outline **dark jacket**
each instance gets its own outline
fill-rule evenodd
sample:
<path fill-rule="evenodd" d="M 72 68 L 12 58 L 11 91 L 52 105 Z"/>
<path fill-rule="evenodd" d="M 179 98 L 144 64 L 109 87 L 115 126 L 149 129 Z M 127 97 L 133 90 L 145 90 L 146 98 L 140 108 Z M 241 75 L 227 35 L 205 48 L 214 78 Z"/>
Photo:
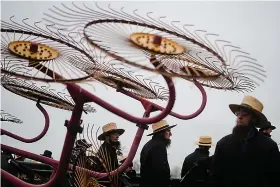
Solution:
<path fill-rule="evenodd" d="M 144 145 L 140 155 L 140 161 L 141 165 L 140 170 L 141 179 L 140 184 L 141 187 L 167 187 L 169 186 L 170 178 L 170 169 L 167 157 L 167 151 L 165 143 L 161 140 L 156 139 L 152 139 Z"/>
<path fill-rule="evenodd" d="M 265 136 L 270 137 L 271 137 L 271 135 L 261 131 L 259 133 Z"/>
<path fill-rule="evenodd" d="M 91 169 L 98 172 L 109 172 L 114 170 L 118 168 L 119 166 L 117 157 L 116 148 L 109 143 L 105 141 L 104 142 L 100 147 L 98 151 L 96 156 L 92 157 L 91 158 L 95 164 L 94 165 Z M 108 177 L 100 179 L 100 181 L 108 181 L 106 182 L 98 182 L 101 184 L 107 187 L 109 187 L 113 186 L 118 183 L 118 176 L 111 176 L 113 177 Z"/>
<path fill-rule="evenodd" d="M 209 173 L 211 165 L 211 157 L 209 157 L 209 151 L 201 148 L 197 148 L 196 150 L 185 158 L 181 172 L 181 177 L 182 179 L 181 186 L 199 186 L 197 185 L 203 186 L 207 185 L 208 178 L 210 173 Z"/>
<path fill-rule="evenodd" d="M 255 129 L 254 129 L 251 137 L 245 141 L 238 140 L 231 134 L 224 137 L 218 142 L 216 148 L 215 153 L 213 157 L 213 171 L 216 177 L 217 186 L 220 187 L 272 187 L 280 186 L 279 179 L 279 174 L 280 170 L 279 165 L 279 150 L 276 143 L 269 138 L 261 134 Z"/>

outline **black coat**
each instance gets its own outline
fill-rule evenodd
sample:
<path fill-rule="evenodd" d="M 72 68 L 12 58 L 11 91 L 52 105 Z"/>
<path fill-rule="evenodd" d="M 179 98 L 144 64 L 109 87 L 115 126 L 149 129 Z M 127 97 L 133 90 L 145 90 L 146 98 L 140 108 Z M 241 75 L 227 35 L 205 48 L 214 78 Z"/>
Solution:
<path fill-rule="evenodd" d="M 261 130 L 259 133 L 265 136 L 270 137 L 271 137 L 271 135 L 263 132 Z"/>
<path fill-rule="evenodd" d="M 279 164 L 280 160 L 279 155 L 279 150 L 276 143 L 274 141 L 267 137 L 258 133 L 256 129 L 254 129 L 252 137 L 246 141 L 242 141 L 238 140 L 231 134 L 224 137 L 218 142 L 216 148 L 215 153 L 213 157 L 213 171 L 216 177 L 217 186 L 222 187 L 272 187 L 280 186 L 279 180 L 280 172 Z"/>
<path fill-rule="evenodd" d="M 140 184 L 141 187 L 167 187 L 169 186 L 170 178 L 170 169 L 167 157 L 167 151 L 165 143 L 162 140 L 152 139 L 144 145 L 140 155 L 140 161 L 141 165 L 140 170 L 141 179 Z"/>
<path fill-rule="evenodd" d="M 211 162 L 211 157 L 209 157 L 209 151 L 204 149 L 198 148 L 196 150 L 185 158 L 181 172 L 181 177 L 182 179 L 181 186 L 206 186 L 208 182 L 208 179 L 210 175 L 209 170 L 210 172 Z"/>
<path fill-rule="evenodd" d="M 96 156 L 91 157 L 91 160 L 92 158 L 94 164 L 92 168 L 90 168 L 94 171 L 101 172 L 109 172 L 114 170 L 118 168 L 119 166 L 117 157 L 116 148 L 114 147 L 109 143 L 105 141 L 104 142 L 100 147 L 98 151 Z M 110 187 L 115 185 L 120 182 L 118 182 L 118 176 L 111 176 L 113 177 L 108 177 L 100 179 L 100 181 L 106 181 L 104 182 L 100 182 L 100 184 L 101 184 L 108 187 Z"/>

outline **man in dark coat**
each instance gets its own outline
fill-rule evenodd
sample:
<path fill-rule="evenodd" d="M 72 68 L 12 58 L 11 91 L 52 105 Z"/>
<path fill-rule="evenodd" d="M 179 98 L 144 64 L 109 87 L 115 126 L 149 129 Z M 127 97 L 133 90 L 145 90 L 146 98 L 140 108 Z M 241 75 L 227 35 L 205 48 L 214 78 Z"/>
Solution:
<path fill-rule="evenodd" d="M 105 125 L 104 125 L 102 129 L 103 129 L 103 133 L 102 134 L 98 136 L 98 140 L 104 141 L 104 142 L 100 147 L 97 153 L 94 157 L 93 159 L 95 164 L 92 170 L 100 172 L 109 172 L 114 170 L 118 168 L 119 166 L 117 157 L 119 152 L 119 154 L 121 154 L 120 149 L 120 145 L 119 136 L 123 134 L 126 131 L 123 129 L 118 129 L 116 124 L 114 123 L 109 123 Z M 121 184 L 119 184 L 118 176 L 110 176 L 99 180 L 102 181 L 106 181 L 104 182 L 100 182 L 100 184 L 105 186 L 108 187 L 116 187 Z"/>
<path fill-rule="evenodd" d="M 262 113 L 263 107 L 262 103 L 254 97 L 249 96 L 245 96 L 241 104 L 240 105 L 236 104 L 229 105 L 232 112 L 237 116 L 236 125 L 233 129 L 232 133 L 222 138 L 217 144 L 213 158 L 213 171 L 216 177 L 217 187 L 273 187 L 280 186 L 279 179 L 279 174 L 280 170 L 279 165 L 279 150 L 277 144 L 269 138 L 258 133 L 256 127 L 262 128 L 267 122 L 266 116 Z"/>
<path fill-rule="evenodd" d="M 271 122 L 268 122 L 267 126 L 263 128 L 260 128 L 259 131 L 260 133 L 268 137 L 271 137 L 271 132 L 276 129 L 276 127 L 272 125 L 271 126 Z"/>
<path fill-rule="evenodd" d="M 196 148 L 194 152 L 190 154 L 185 158 L 181 172 L 181 186 L 186 186 L 191 187 L 196 186 L 207 186 L 208 180 L 210 177 L 211 157 L 209 157 L 209 150 L 213 144 L 212 142 L 212 138 L 209 136 L 201 136 L 196 144 L 200 147 Z"/>
<path fill-rule="evenodd" d="M 170 126 L 165 120 L 156 123 L 152 125 L 153 132 L 147 136 L 153 135 L 151 140 L 146 143 L 143 148 L 140 155 L 140 174 L 141 178 L 140 185 L 142 187 L 169 187 L 170 179 L 170 169 L 167 156 L 167 148 L 171 142 L 170 137 L 172 134 L 170 129 L 177 125 Z"/>

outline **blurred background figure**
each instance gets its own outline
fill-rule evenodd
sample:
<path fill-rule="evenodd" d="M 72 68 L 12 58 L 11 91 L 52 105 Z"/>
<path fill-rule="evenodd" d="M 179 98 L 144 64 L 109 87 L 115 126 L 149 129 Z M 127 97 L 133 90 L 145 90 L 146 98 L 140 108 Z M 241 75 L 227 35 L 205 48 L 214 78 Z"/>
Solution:
<path fill-rule="evenodd" d="M 190 187 L 197 186 L 195 187 L 202 186 L 207 186 L 210 176 L 211 161 L 212 157 L 208 156 L 210 155 L 209 149 L 214 145 L 212 142 L 212 138 L 209 136 L 201 136 L 196 144 L 199 146 L 195 150 L 195 151 L 187 156 L 184 161 L 181 172 L 181 186 L 186 186 Z"/>
<path fill-rule="evenodd" d="M 276 127 L 271 125 L 271 121 L 270 123 L 268 120 L 267 127 L 261 128 L 259 130 L 260 133 L 268 137 L 272 137 L 271 136 L 272 131 L 276 129 Z"/>

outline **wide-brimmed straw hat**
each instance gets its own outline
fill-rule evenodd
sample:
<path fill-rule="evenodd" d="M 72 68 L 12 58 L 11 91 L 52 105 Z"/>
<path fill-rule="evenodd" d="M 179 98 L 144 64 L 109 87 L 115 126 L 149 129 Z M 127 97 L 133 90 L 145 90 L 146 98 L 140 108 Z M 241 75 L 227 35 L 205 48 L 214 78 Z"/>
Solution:
<path fill-rule="evenodd" d="M 200 136 L 199 139 L 199 141 L 196 141 L 195 144 L 203 146 L 210 146 L 210 147 L 215 145 L 212 141 L 212 137 L 208 136 Z"/>
<path fill-rule="evenodd" d="M 110 122 L 112 123 L 109 123 L 105 125 L 102 127 L 103 133 L 98 136 L 98 140 L 105 140 L 105 136 L 109 133 L 117 132 L 120 136 L 121 135 L 126 131 L 123 129 L 118 129 L 116 123 Z"/>
<path fill-rule="evenodd" d="M 259 119 L 259 121 L 258 126 L 255 127 L 261 128 L 265 127 L 267 125 L 267 121 L 268 121 L 266 117 L 262 112 L 263 108 L 263 104 L 257 99 L 255 97 L 249 96 L 245 96 L 243 99 L 241 104 L 230 104 L 229 107 L 234 114 L 238 111 L 241 109 L 239 108 L 245 108 L 245 109 L 250 111 L 256 115 Z"/>
<path fill-rule="evenodd" d="M 165 130 L 170 129 L 176 126 L 177 125 L 172 125 L 170 126 L 167 122 L 166 120 L 162 120 L 158 122 L 153 124 L 152 125 L 153 132 L 152 133 L 147 135 L 148 136 L 150 136 L 157 133 Z"/>

